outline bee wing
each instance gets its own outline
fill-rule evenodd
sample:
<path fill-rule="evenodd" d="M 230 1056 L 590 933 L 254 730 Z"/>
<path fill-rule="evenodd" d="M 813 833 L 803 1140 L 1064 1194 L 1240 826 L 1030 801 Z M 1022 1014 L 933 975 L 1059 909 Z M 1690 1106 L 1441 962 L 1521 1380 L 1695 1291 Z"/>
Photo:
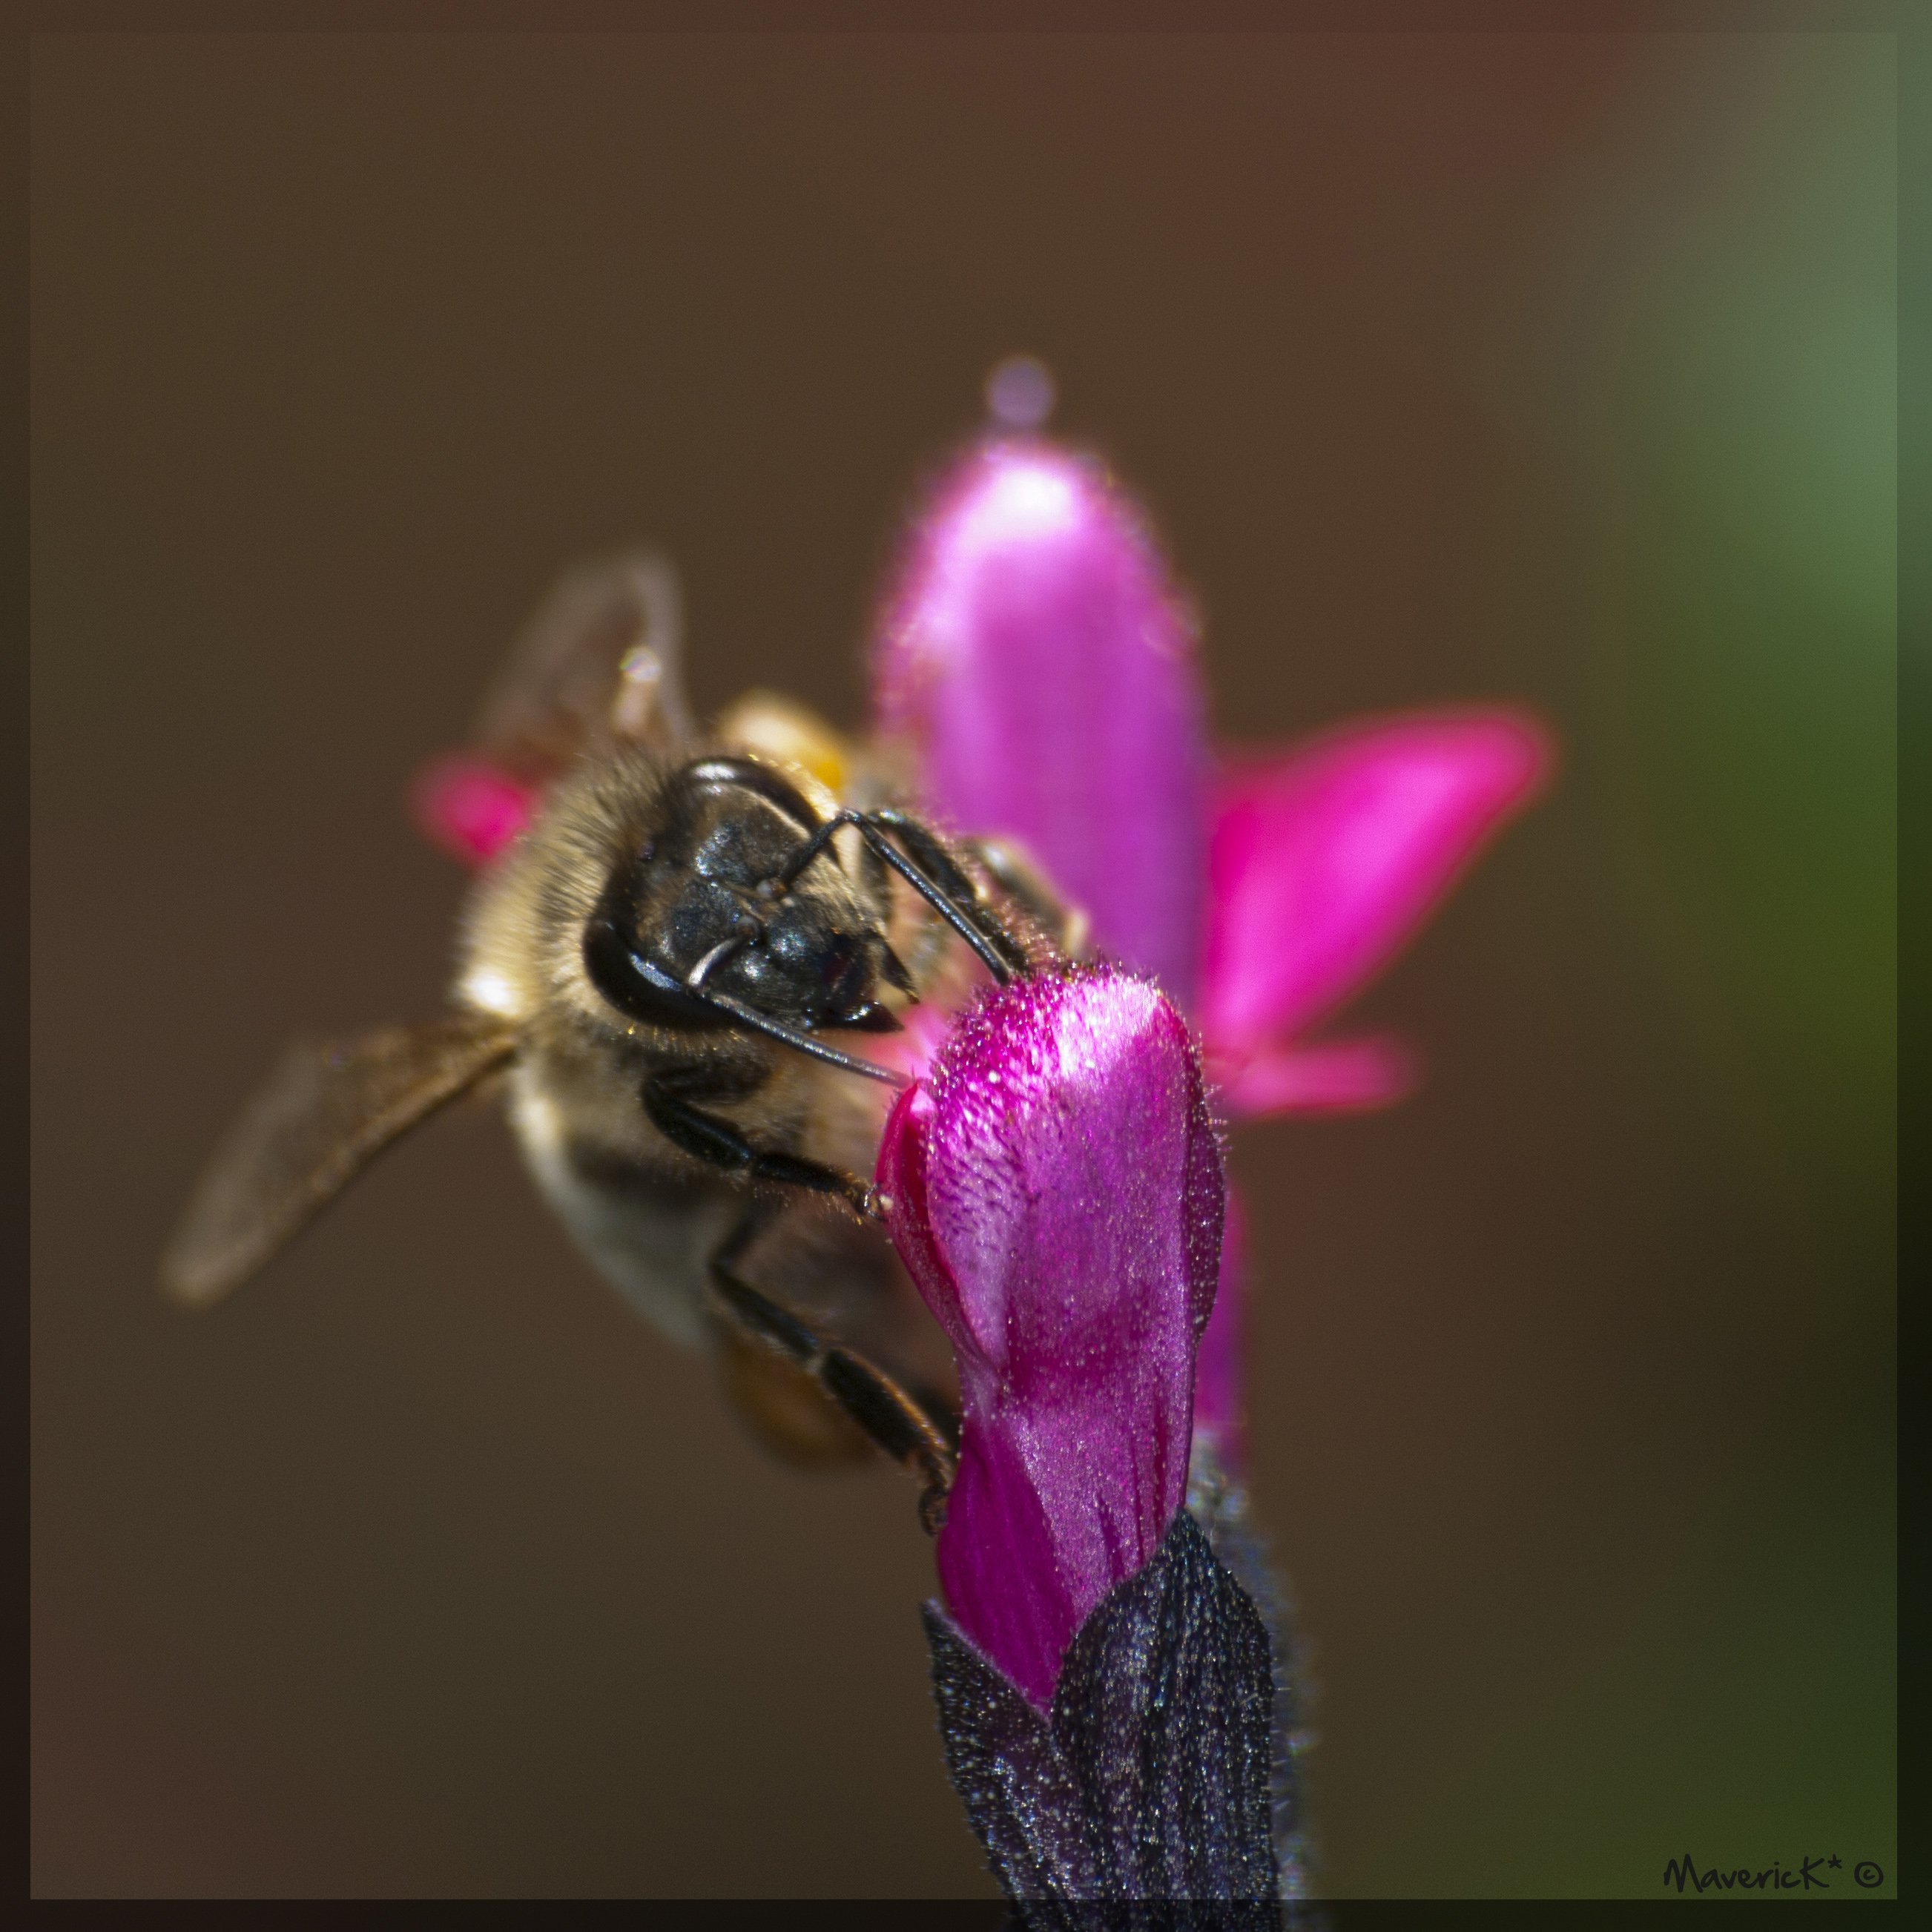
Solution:
<path fill-rule="evenodd" d="M 344 1043 L 291 1046 L 231 1127 L 206 1169 L 160 1266 L 162 1286 L 175 1300 L 196 1306 L 211 1304 L 255 1272 L 388 1144 L 508 1058 L 518 1042 L 518 1030 L 494 1016 L 454 1016 L 415 1027 L 386 1028 Z"/>
<path fill-rule="evenodd" d="M 586 752 L 626 740 L 670 754 L 694 740 L 696 733 L 683 682 L 681 599 L 676 572 L 664 556 L 640 549 L 581 566 L 561 578 L 530 622 L 485 698 L 474 729 L 476 749 L 513 771 L 554 775 Z"/>

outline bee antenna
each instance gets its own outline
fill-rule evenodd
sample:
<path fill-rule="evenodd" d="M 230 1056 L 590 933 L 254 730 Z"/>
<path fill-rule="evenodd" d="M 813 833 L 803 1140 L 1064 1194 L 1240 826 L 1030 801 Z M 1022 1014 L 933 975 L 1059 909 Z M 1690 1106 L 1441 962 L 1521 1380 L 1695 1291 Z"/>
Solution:
<path fill-rule="evenodd" d="M 696 997 L 743 1024 L 799 1052 L 849 1072 L 902 1089 L 910 1084 L 909 1078 L 896 1070 L 842 1052 L 765 1015 L 732 997 L 700 987 L 693 989 Z"/>

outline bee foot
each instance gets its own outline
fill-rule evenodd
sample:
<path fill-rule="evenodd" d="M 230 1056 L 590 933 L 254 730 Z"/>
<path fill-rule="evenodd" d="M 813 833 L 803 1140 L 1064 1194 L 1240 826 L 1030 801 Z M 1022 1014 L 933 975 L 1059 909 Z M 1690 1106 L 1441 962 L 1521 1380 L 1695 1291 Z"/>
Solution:
<path fill-rule="evenodd" d="M 936 1537 L 944 1526 L 946 1519 L 949 1494 L 947 1488 L 935 1480 L 922 1491 L 919 1502 L 919 1512 L 921 1525 L 928 1535 Z"/>

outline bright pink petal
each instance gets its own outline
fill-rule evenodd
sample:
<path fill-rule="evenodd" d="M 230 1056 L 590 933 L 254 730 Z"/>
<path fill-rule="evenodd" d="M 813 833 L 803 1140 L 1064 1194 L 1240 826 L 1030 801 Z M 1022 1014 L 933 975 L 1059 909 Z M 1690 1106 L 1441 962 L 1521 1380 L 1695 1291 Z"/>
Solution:
<path fill-rule="evenodd" d="M 482 866 L 493 859 L 521 834 L 532 814 L 536 789 L 483 761 L 459 754 L 437 760 L 421 772 L 411 792 L 412 814 L 419 830 L 439 848 L 470 866 Z"/>
<path fill-rule="evenodd" d="M 885 731 L 910 742 L 927 807 L 957 832 L 1017 838 L 1070 901 L 1087 910 L 1101 949 L 1158 980 L 1185 1006 L 1193 1000 L 1204 902 L 1209 765 L 1192 630 L 1138 512 L 1097 464 L 1040 440 L 1014 437 L 977 446 L 944 479 L 914 530 L 910 554 L 882 624 L 874 666 L 878 713 Z"/>
<path fill-rule="evenodd" d="M 1411 938 L 1486 841 L 1538 789 L 1550 764 L 1546 737 L 1538 724 L 1520 712 L 1424 713 L 1343 728 L 1268 764 L 1238 766 L 1222 777 L 1210 845 L 1210 902 L 1201 1016 L 1210 1052 L 1237 1061 L 1306 1026 L 1359 989 Z"/>
<path fill-rule="evenodd" d="M 936 1555 L 947 1602 L 962 1628 L 1042 1708 L 1049 1703 L 1066 1642 L 1102 1597 L 1151 1556 L 1184 1496 L 1192 1422 L 1195 1352 L 1216 1292 L 1226 1185 L 1196 1055 L 1179 1013 L 1151 985 L 1110 970 L 1023 980 L 992 992 L 968 1011 L 924 1083 L 903 1096 L 887 1124 L 878 1172 L 893 1236 L 916 1282 L 953 1344 L 959 1367 L 964 1422 L 961 1460 Z"/>
<path fill-rule="evenodd" d="M 1417 1082 L 1414 1057 L 1407 1046 L 1390 1036 L 1378 1035 L 1308 1045 L 1270 1045 L 1243 1060 L 1210 1058 L 1209 1064 L 1219 1102 L 1229 1119 L 1262 1119 L 1288 1113 L 1359 1112 L 1388 1106 L 1406 1096 Z"/>

